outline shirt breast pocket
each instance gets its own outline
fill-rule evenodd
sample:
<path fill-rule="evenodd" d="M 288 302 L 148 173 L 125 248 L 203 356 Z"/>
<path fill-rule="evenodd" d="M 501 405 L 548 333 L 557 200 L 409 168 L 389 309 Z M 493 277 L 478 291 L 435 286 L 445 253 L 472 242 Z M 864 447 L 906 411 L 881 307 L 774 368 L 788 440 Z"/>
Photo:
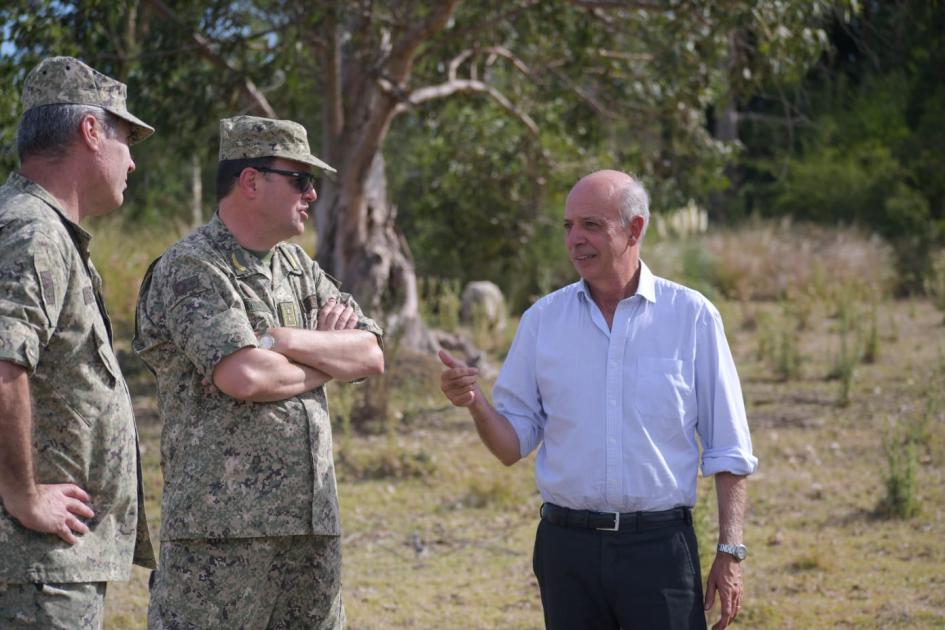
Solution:
<path fill-rule="evenodd" d="M 249 323 L 255 332 L 260 334 L 272 327 L 277 326 L 275 319 L 266 304 L 262 301 L 244 296 L 244 306 Z"/>
<path fill-rule="evenodd" d="M 693 401 L 692 372 L 690 364 L 678 359 L 650 357 L 638 357 L 634 403 L 641 415 L 683 421 L 687 408 L 691 408 Z"/>
<path fill-rule="evenodd" d="M 92 426 L 107 410 L 112 403 L 113 394 L 118 384 L 120 370 L 114 362 L 114 356 L 109 348 L 106 334 L 98 329 L 100 325 L 96 322 L 84 343 L 84 353 L 75 359 L 68 377 L 59 379 L 53 387 L 55 394 L 64 404 L 70 410 L 88 426 Z"/>

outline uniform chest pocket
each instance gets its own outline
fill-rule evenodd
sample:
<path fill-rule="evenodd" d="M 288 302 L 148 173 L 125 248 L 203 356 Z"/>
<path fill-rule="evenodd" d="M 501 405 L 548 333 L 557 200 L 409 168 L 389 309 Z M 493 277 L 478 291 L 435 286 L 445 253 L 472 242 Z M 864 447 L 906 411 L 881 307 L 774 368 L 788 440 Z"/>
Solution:
<path fill-rule="evenodd" d="M 244 296 L 244 307 L 250 324 L 255 333 L 261 333 L 272 327 L 276 327 L 275 318 L 266 304 L 260 300 L 252 298 L 248 298 Z"/>
<path fill-rule="evenodd" d="M 693 390 L 691 379 L 691 364 L 677 359 L 649 357 L 639 357 L 635 375 L 636 383 L 634 403 L 641 415 L 683 420 L 687 409 L 692 406 Z"/>
<path fill-rule="evenodd" d="M 106 411 L 112 404 L 120 375 L 120 371 L 113 353 L 103 332 L 94 325 L 85 343 L 84 358 L 78 358 L 72 363 L 67 378 L 62 378 L 54 388 L 57 396 L 88 426 L 93 425 Z"/>

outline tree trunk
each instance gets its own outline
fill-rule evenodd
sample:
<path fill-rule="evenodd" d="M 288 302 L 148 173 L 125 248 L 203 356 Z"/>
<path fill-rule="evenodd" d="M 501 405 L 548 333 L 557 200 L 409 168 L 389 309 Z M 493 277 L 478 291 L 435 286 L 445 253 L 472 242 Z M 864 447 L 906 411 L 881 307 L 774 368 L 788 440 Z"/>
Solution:
<path fill-rule="evenodd" d="M 717 112 L 713 133 L 714 137 L 718 140 L 731 144 L 738 140 L 739 119 L 738 100 L 735 77 L 742 63 L 740 50 L 738 44 L 738 33 L 734 29 L 728 34 L 729 54 L 727 60 L 728 92 L 723 109 Z M 709 209 L 712 221 L 721 224 L 727 224 L 732 217 L 736 202 L 739 183 L 737 166 L 732 160 L 724 168 L 724 173 L 729 182 L 726 189 L 710 194 Z"/>
<path fill-rule="evenodd" d="M 192 155 L 191 164 L 191 195 L 192 199 L 191 214 L 191 223 L 193 227 L 199 227 L 203 222 L 202 193 L 202 171 L 199 154 L 195 151 Z"/>
<path fill-rule="evenodd" d="M 396 225 L 396 208 L 388 200 L 383 155 L 379 150 L 372 160 L 366 182 L 346 190 L 345 180 L 325 183 L 318 213 L 318 239 L 317 258 L 320 265 L 339 279 L 344 289 L 352 294 L 367 314 L 382 321 L 388 334 L 396 335 L 402 344 L 413 350 L 430 351 L 437 346 L 420 318 L 416 277 L 413 259 L 406 240 Z M 343 226 L 337 221 L 341 217 L 358 217 L 358 221 Z"/>
<path fill-rule="evenodd" d="M 412 65 L 420 44 L 442 30 L 460 0 L 444 0 L 421 21 L 404 27 L 386 49 L 370 39 L 372 14 L 370 4 L 340 20 L 338 14 L 328 11 L 322 25 L 325 39 L 319 49 L 323 69 L 323 157 L 339 171 L 336 180 L 323 180 L 316 212 L 317 259 L 321 267 L 337 277 L 369 315 L 381 321 L 388 333 L 413 350 L 428 351 L 438 347 L 436 340 L 420 319 L 415 268 L 406 240 L 396 225 L 396 209 L 389 201 L 382 148 L 401 97 L 392 93 L 408 91 Z M 378 57 L 380 70 L 366 66 L 366 60 L 374 58 L 383 49 L 384 54 Z"/>

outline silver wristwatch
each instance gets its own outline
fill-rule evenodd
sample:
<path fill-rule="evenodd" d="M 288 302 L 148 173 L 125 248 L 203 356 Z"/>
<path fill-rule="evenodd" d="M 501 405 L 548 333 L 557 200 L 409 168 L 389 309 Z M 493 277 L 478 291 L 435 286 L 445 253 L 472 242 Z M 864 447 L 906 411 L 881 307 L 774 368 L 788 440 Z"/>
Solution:
<path fill-rule="evenodd" d="M 734 545 L 721 543 L 723 544 L 718 544 L 717 549 L 720 552 L 728 554 L 734 557 L 739 563 L 747 558 L 748 552 L 747 547 L 742 544 L 736 544 Z"/>

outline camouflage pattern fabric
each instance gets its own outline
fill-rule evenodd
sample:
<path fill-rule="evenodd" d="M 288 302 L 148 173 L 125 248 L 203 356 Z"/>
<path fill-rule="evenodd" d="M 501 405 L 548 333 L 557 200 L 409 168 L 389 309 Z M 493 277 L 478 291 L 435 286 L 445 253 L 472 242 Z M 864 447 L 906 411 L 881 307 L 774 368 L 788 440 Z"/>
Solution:
<path fill-rule="evenodd" d="M 127 121 L 135 128 L 132 143 L 146 139 L 154 133 L 154 128 L 128 112 L 126 103 L 127 91 L 126 85 L 95 70 L 77 59 L 70 57 L 51 57 L 43 60 L 27 77 L 22 95 L 22 102 L 24 111 L 41 106 L 55 104 L 74 104 L 100 107 Z"/>
<path fill-rule="evenodd" d="M 330 422 L 324 386 L 284 401 L 268 403 L 241 402 L 220 392 L 209 393 L 203 382 L 221 359 L 244 347 L 257 347 L 257 335 L 270 327 L 285 326 L 316 329 L 318 311 L 330 297 L 354 307 L 359 317 L 357 327 L 380 336 L 382 331 L 297 245 L 277 244 L 268 263 L 241 247 L 217 216 L 167 251 L 146 274 L 139 297 L 134 349 L 156 374 L 160 412 L 163 419 L 161 464 L 164 476 L 161 540 L 312 535 L 338 535 L 340 530 Z"/>
<path fill-rule="evenodd" d="M 216 628 L 255 630 L 270 629 L 299 630 L 303 629 L 338 630 L 346 626 L 342 599 L 340 538 L 332 536 L 308 536 L 250 539 L 169 541 L 162 543 L 160 569 L 153 574 L 148 620 L 150 630 L 182 630 Z"/>
<path fill-rule="evenodd" d="M 154 556 L 147 529 L 131 399 L 110 342 L 110 326 L 98 303 L 102 281 L 88 257 L 89 234 L 65 218 L 56 200 L 40 186 L 14 173 L 0 190 L 0 359 L 23 366 L 28 370 L 33 404 L 33 458 L 37 483 L 75 483 L 91 495 L 95 516 L 86 523 L 90 529 L 74 547 L 52 534 L 43 534 L 24 528 L 0 506 L 0 582 L 95 582 L 129 578 L 132 561 L 153 568 Z"/>
<path fill-rule="evenodd" d="M 335 169 L 311 153 L 308 142 L 306 129 L 301 125 L 292 121 L 270 119 L 251 116 L 240 116 L 220 121 L 220 144 L 219 161 L 269 157 L 275 157 L 293 160 L 317 167 L 334 174 Z"/>
<path fill-rule="evenodd" d="M 104 602 L 107 584 L 103 582 L 79 583 L 35 583 L 13 584 L 0 582 L 0 628 L 7 630 L 101 630 L 104 625 Z"/>

